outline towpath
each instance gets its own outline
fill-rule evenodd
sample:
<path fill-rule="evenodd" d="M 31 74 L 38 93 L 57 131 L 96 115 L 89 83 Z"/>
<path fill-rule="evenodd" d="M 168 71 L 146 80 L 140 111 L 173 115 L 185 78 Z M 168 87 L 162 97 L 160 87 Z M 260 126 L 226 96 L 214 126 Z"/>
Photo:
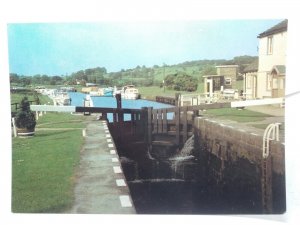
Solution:
<path fill-rule="evenodd" d="M 279 123 L 284 124 L 285 120 L 285 108 L 281 108 L 277 106 L 267 105 L 263 105 L 265 106 L 256 106 L 246 107 L 247 110 L 249 110 L 266 114 L 270 115 L 269 117 L 265 117 L 265 119 L 260 121 L 256 121 L 246 122 L 243 123 L 234 121 L 233 120 L 221 119 L 215 116 L 207 115 L 206 115 L 209 119 L 228 126 L 234 127 L 237 129 L 245 131 L 251 133 L 255 135 L 263 136 L 265 130 L 263 129 L 264 125 L 265 127 L 269 124 L 274 123 Z M 284 143 L 285 141 L 285 129 L 280 129 L 279 132 L 280 137 L 280 141 Z M 260 126 L 261 124 L 261 128 L 257 128 Z"/>
<path fill-rule="evenodd" d="M 115 145 L 107 127 L 107 122 L 103 121 L 100 121 L 96 120 L 88 122 L 86 130 L 82 133 L 85 137 L 85 142 L 82 148 L 79 169 L 78 167 L 77 176 L 74 193 L 75 197 L 73 208 L 67 213 L 83 213 L 106 214 L 135 214 L 135 209 L 132 203 L 129 190 L 125 179 L 115 147 Z"/>

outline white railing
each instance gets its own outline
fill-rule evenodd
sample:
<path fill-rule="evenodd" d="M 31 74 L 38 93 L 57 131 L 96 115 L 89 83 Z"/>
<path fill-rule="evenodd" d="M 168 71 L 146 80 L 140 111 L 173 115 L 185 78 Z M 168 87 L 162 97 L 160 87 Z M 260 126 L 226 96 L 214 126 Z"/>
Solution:
<path fill-rule="evenodd" d="M 265 129 L 263 137 L 263 143 L 262 156 L 264 159 L 268 158 L 270 151 L 270 141 L 272 140 L 279 141 L 279 127 L 280 123 L 273 123 L 269 125 L 267 125 L 269 126 Z"/>

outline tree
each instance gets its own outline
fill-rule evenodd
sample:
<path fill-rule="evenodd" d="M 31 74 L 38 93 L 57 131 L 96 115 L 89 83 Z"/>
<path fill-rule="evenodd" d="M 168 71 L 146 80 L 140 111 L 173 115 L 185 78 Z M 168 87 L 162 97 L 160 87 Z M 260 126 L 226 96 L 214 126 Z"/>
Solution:
<path fill-rule="evenodd" d="M 20 78 L 20 82 L 23 86 L 27 86 L 31 84 L 31 79 L 29 77 L 23 76 L 21 77 Z"/>
<path fill-rule="evenodd" d="M 18 74 L 14 73 L 10 73 L 9 76 L 10 74 L 10 83 L 19 83 L 19 78 Z"/>
<path fill-rule="evenodd" d="M 212 75 L 217 73 L 216 67 L 213 65 L 208 65 L 204 66 L 201 72 L 202 75 Z"/>
<path fill-rule="evenodd" d="M 168 75 L 165 79 L 165 84 L 167 87 L 168 88 L 173 89 L 179 91 L 190 91 L 188 92 L 196 91 L 197 89 L 198 83 L 197 79 L 182 72 L 180 72 L 172 75 Z"/>
<path fill-rule="evenodd" d="M 42 80 L 42 84 L 46 84 L 50 83 L 50 77 L 46 75 L 42 75 L 41 80 Z"/>
<path fill-rule="evenodd" d="M 33 76 L 32 79 L 32 83 L 37 84 L 42 84 L 42 78 L 40 74 L 37 74 Z"/>

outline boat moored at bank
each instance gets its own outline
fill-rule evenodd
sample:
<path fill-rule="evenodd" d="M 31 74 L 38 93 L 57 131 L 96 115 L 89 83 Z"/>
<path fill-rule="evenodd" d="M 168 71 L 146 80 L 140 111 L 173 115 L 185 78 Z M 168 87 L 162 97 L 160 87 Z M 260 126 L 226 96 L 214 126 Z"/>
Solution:
<path fill-rule="evenodd" d="M 132 100 L 138 99 L 140 98 L 140 94 L 137 88 L 136 89 L 134 85 L 129 85 L 122 87 L 121 92 L 120 90 L 121 96 L 122 98 L 127 99 L 134 99 Z"/>

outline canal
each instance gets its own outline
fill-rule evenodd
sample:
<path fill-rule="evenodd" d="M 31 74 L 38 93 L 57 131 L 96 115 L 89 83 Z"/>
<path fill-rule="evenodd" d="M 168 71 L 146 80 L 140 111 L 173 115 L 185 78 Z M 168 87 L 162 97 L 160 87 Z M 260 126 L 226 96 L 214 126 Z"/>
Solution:
<path fill-rule="evenodd" d="M 122 108 L 131 109 L 140 109 L 143 107 L 153 107 L 154 109 L 165 108 L 174 107 L 174 106 L 166 104 L 156 102 L 142 99 L 133 100 L 129 99 L 122 99 Z M 93 104 L 94 107 L 111 108 L 117 108 L 117 103 L 115 97 L 91 97 Z M 76 106 L 83 106 L 84 99 L 87 95 L 82 93 L 76 92 L 69 92 L 69 95 L 71 99 L 71 105 Z M 130 114 L 125 114 L 124 117 L 124 121 L 127 121 L 131 119 Z M 107 116 L 110 123 L 113 119 L 113 115 L 109 113 Z M 172 113 L 168 113 L 168 118 L 170 118 L 174 115 Z"/>
<path fill-rule="evenodd" d="M 147 100 L 141 99 L 134 100 L 126 99 L 122 99 L 122 108 L 135 109 L 140 109 L 143 107 L 152 107 L 155 109 L 161 108 L 174 107 L 171 105 L 165 104 Z M 94 105 L 96 107 L 112 108 L 116 108 L 117 107 L 117 103 L 115 98 L 113 97 L 91 97 Z M 72 101 L 71 105 L 76 106 L 83 106 L 83 102 L 85 97 L 86 97 L 86 94 L 81 93 L 77 92 L 69 92 L 69 96 L 71 97 Z"/>

